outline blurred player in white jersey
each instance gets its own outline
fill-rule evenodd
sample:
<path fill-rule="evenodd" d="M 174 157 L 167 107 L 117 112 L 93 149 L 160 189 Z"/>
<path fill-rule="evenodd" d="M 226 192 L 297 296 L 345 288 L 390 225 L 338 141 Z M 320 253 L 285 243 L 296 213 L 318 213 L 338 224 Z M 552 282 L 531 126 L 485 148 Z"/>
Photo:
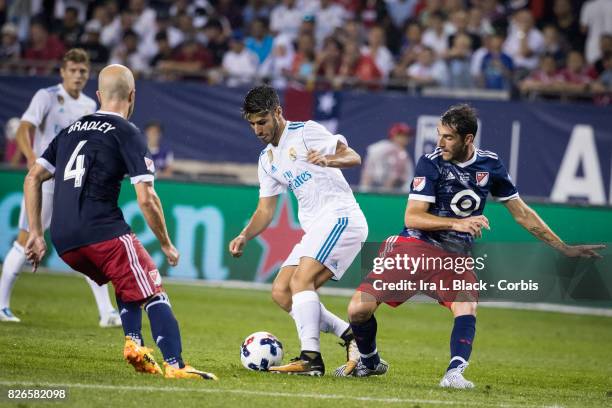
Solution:
<path fill-rule="evenodd" d="M 278 97 L 273 88 L 262 85 L 249 91 L 244 100 L 243 115 L 257 136 L 266 146 L 259 156 L 258 173 L 260 184 L 260 199 L 256 210 L 245 229 L 230 242 L 229 249 L 235 258 L 241 255 L 247 242 L 265 230 L 273 218 L 279 195 L 288 189 L 294 192 L 299 204 L 298 218 L 305 233 L 282 266 L 273 284 L 272 295 L 275 302 L 292 316 L 295 321 L 301 343 L 301 355 L 287 365 L 269 368 L 275 372 L 319 376 L 324 374 L 325 369 L 320 351 L 320 331 L 332 332 L 344 340 L 349 366 L 360 360 L 349 324 L 331 313 L 320 303 L 317 289 L 330 279 L 339 280 L 358 254 L 368 234 L 367 222 L 340 169 L 361 164 L 361 157 L 350 148 L 342 135 L 333 135 L 317 122 L 291 122 L 284 119 Z"/>
<path fill-rule="evenodd" d="M 96 102 L 81 92 L 88 80 L 90 65 L 88 54 L 82 49 L 71 49 L 64 56 L 60 71 L 63 83 L 37 91 L 21 119 L 16 138 L 19 148 L 27 159 L 28 168 L 32 167 L 36 160 L 60 131 L 81 117 L 96 112 Z M 2 274 L 0 278 L 0 322 L 18 322 L 21 320 L 13 314 L 10 308 L 10 296 L 18 275 L 25 262 L 24 246 L 27 240 L 29 230 L 25 208 L 22 200 L 19 222 L 19 232 L 16 240 L 4 259 Z M 121 327 L 120 317 L 110 301 L 107 285 L 99 286 L 91 279 L 86 278 L 96 300 L 100 318 L 99 323 L 100 327 Z M 51 219 L 53 200 L 54 180 L 52 179 L 43 184 L 42 216 L 43 228 L 48 229 Z M 31 143 L 31 134 L 34 135 L 32 148 Z"/>

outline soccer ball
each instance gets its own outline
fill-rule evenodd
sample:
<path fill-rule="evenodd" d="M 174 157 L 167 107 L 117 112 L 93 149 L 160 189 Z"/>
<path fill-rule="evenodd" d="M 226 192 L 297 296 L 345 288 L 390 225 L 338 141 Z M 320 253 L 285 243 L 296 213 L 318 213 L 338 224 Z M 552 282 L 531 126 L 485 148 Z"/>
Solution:
<path fill-rule="evenodd" d="M 269 367 L 278 365 L 282 362 L 283 356 L 283 347 L 280 341 L 273 335 L 267 332 L 256 332 L 246 337 L 241 347 L 241 361 L 243 366 L 249 370 L 260 371 L 267 371 Z"/>

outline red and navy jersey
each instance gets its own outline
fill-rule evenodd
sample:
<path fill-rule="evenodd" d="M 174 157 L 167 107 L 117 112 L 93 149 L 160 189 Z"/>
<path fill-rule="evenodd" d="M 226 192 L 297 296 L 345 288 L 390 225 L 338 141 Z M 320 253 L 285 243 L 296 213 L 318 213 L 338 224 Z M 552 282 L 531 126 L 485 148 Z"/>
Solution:
<path fill-rule="evenodd" d="M 99 111 L 93 114 L 85 116 L 61 131 L 37 161 L 55 176 L 55 183 L 52 219 L 50 229 L 52 242 L 60 255 L 72 249 L 118 237 L 131 231 L 118 205 L 118 199 L 123 178 L 128 174 L 133 184 L 140 182 L 154 182 L 154 166 L 143 135 L 136 126 L 119 115 L 111 112 Z"/>
<path fill-rule="evenodd" d="M 460 218 L 479 215 L 483 213 L 487 197 L 490 192 L 494 199 L 505 201 L 519 197 L 518 193 L 504 165 L 495 153 L 477 149 L 471 159 L 466 162 L 461 163 L 443 160 L 441 148 L 437 148 L 434 152 L 421 157 L 417 165 L 408 200 L 417 200 L 431 203 L 428 212 L 436 216 Z M 420 239 L 452 252 L 469 253 L 474 239 L 470 234 L 450 230 L 438 231 L 424 231 L 405 227 L 401 235 Z"/>

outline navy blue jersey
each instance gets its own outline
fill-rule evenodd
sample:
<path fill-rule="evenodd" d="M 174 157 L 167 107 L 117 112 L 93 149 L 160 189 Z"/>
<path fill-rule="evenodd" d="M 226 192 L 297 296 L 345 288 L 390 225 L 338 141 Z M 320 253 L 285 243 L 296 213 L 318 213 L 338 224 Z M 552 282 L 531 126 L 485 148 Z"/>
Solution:
<path fill-rule="evenodd" d="M 60 132 L 37 162 L 54 174 L 55 182 L 52 219 L 50 229 L 52 242 L 60 255 L 72 249 L 118 237 L 131 231 L 117 203 L 123 178 L 128 174 L 133 184 L 140 182 L 152 182 L 154 178 L 154 166 L 143 135 L 136 126 L 117 114 L 99 111 L 93 114 L 85 116 Z"/>
<path fill-rule="evenodd" d="M 471 159 L 463 163 L 459 163 L 443 160 L 441 149 L 437 148 L 434 152 L 421 157 L 417 165 L 409 196 L 409 200 L 417 200 L 431 203 L 428 212 L 436 216 L 460 218 L 481 215 L 484 209 L 487 197 L 489 193 L 497 200 L 504 201 L 518 197 L 518 193 L 506 169 L 496 154 L 489 151 L 477 150 Z M 469 253 L 474 238 L 469 234 L 450 230 L 438 231 L 424 231 L 405 227 L 401 235 L 411 237 L 415 237 L 452 252 Z"/>

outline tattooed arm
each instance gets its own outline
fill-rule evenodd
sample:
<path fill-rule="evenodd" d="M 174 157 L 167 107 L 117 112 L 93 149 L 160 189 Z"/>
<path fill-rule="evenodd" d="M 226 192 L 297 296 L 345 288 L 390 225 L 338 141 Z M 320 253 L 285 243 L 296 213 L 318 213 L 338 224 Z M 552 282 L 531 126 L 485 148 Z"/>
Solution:
<path fill-rule="evenodd" d="M 558 250 L 567 256 L 572 257 L 602 258 L 595 250 L 605 248 L 605 245 L 576 245 L 574 246 L 568 245 L 561 240 L 539 216 L 535 211 L 531 208 L 520 198 L 516 198 L 504 202 L 506 207 L 512 215 L 516 222 L 522 226 L 538 239 Z"/>

